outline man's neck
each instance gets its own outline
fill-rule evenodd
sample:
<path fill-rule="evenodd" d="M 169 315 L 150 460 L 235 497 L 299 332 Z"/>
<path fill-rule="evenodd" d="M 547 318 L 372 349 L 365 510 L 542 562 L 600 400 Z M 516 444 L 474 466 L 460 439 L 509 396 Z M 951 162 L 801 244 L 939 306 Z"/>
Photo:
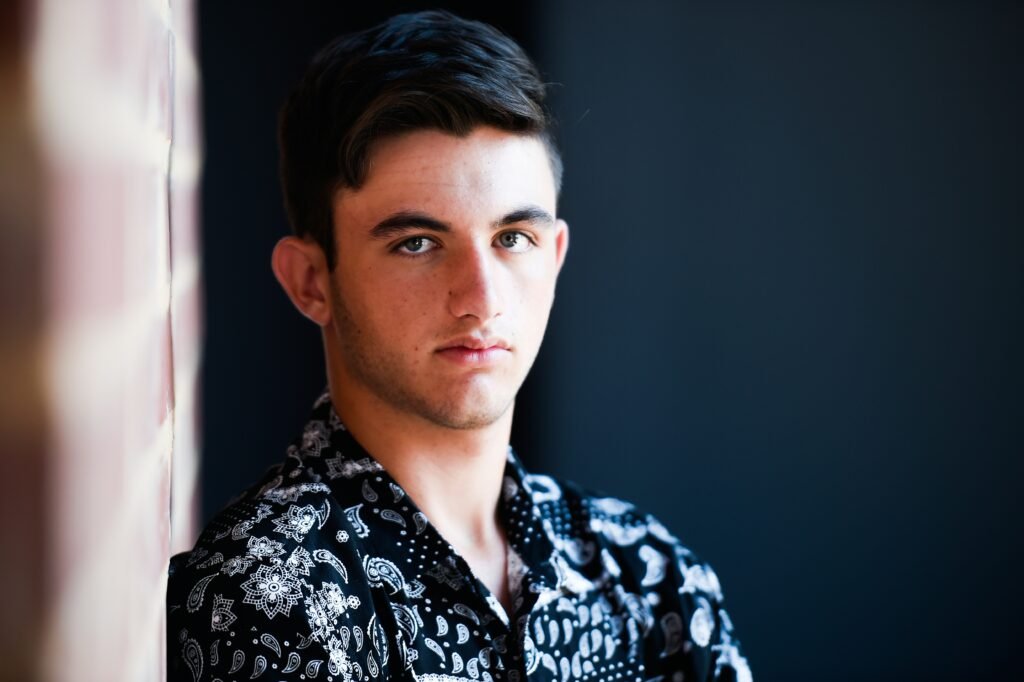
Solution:
<path fill-rule="evenodd" d="M 453 429 L 434 424 L 418 416 L 400 411 L 374 396 L 351 390 L 353 384 L 332 381 L 330 389 L 333 406 L 346 427 L 363 448 L 381 464 L 444 537 L 470 562 L 473 554 L 492 555 L 503 548 L 505 540 L 497 518 L 497 508 L 507 453 L 513 411 L 512 407 L 494 423 L 478 429 Z"/>

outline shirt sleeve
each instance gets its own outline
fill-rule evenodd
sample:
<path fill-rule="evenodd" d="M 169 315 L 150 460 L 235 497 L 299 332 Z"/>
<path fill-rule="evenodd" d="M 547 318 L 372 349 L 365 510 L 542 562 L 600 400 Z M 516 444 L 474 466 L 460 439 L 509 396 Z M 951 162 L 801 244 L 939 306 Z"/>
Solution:
<path fill-rule="evenodd" d="M 329 505 L 301 504 L 261 505 L 213 540 L 201 540 L 195 551 L 172 559 L 167 593 L 167 649 L 169 682 L 194 682 L 263 677 L 275 680 L 325 679 L 328 675 L 343 682 L 388 679 L 386 641 L 356 556 L 343 550 L 344 529 L 327 536 L 322 527 L 333 528 Z"/>
<path fill-rule="evenodd" d="M 713 682 L 752 682 L 752 673 L 735 635 L 732 621 L 723 605 L 724 599 L 721 585 L 711 565 L 701 561 L 690 551 L 675 540 L 673 550 L 678 571 L 677 581 L 681 612 L 688 630 L 693 665 L 698 674 L 697 679 Z"/>

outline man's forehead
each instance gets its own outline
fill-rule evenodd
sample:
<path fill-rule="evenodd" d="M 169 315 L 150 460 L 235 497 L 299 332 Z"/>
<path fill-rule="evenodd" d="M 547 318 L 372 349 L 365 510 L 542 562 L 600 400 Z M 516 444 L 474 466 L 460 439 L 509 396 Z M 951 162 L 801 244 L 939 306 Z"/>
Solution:
<path fill-rule="evenodd" d="M 478 128 L 469 135 L 460 137 L 433 130 L 417 131 L 379 141 L 372 150 L 366 181 L 359 189 L 343 188 L 335 194 L 334 210 L 360 222 L 384 219 L 387 215 L 399 212 L 425 212 L 458 220 L 460 213 L 471 212 L 475 220 L 499 220 L 507 213 L 526 205 L 538 206 L 553 215 L 555 200 L 554 180 L 544 145 L 539 139 L 487 128 Z"/>
<path fill-rule="evenodd" d="M 463 136 L 432 129 L 418 130 L 378 140 L 371 148 L 368 159 L 368 172 L 363 187 L 380 180 L 392 181 L 395 176 L 412 175 L 408 180 L 414 181 L 424 172 L 435 173 L 455 181 L 470 182 L 481 179 L 487 180 L 487 172 L 500 168 L 507 171 L 510 166 L 532 167 L 538 164 L 548 165 L 547 151 L 539 138 L 532 135 L 523 135 L 482 126 Z"/>

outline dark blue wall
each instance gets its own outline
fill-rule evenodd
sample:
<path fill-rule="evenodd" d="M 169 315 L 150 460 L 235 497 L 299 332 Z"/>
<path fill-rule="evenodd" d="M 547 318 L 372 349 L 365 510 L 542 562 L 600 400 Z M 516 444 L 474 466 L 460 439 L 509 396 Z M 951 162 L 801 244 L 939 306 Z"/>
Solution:
<path fill-rule="evenodd" d="M 639 502 L 716 567 L 757 680 L 1011 679 L 1021 630 L 1021 489 L 1024 448 L 1024 285 L 1021 6 L 1007 3 L 620 3 L 579 1 L 491 8 L 469 3 L 455 9 L 499 24 L 527 45 L 552 83 L 567 171 L 561 209 L 573 233 L 546 345 L 519 401 L 514 442 L 530 465 Z M 323 380 L 318 331 L 291 309 L 269 272 L 269 249 L 287 229 L 276 186 L 275 109 L 311 52 L 330 37 L 418 3 L 392 3 L 356 11 L 337 2 L 297 6 L 203 3 L 200 7 L 207 149 L 204 205 L 208 322 L 204 393 L 206 514 L 280 458 Z"/>

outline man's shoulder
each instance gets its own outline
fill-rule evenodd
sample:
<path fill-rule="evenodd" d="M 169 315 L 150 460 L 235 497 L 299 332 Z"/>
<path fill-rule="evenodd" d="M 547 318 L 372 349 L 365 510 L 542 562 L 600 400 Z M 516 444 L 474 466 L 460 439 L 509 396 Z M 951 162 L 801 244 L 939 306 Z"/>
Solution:
<path fill-rule="evenodd" d="M 550 524 L 549 529 L 562 549 L 571 554 L 600 552 L 607 568 L 613 574 L 632 573 L 641 584 L 653 585 L 666 578 L 672 578 L 680 592 L 699 592 L 721 600 L 721 587 L 713 569 L 682 541 L 654 514 L 632 501 L 563 478 L 539 474 L 529 474 L 525 479 L 544 517 L 553 518 L 561 514 L 562 522 Z"/>
<path fill-rule="evenodd" d="M 641 506 L 627 499 L 559 477 L 540 474 L 528 474 L 525 480 L 535 502 L 541 509 L 542 517 L 560 513 L 571 522 L 570 527 L 581 535 L 618 545 L 631 545 L 642 539 L 674 546 L 681 552 L 689 554 L 689 550 L 667 528 L 658 518 Z"/>
<path fill-rule="evenodd" d="M 351 580 L 362 568 L 358 536 L 328 485 L 303 472 L 296 476 L 272 474 L 239 496 L 212 519 L 191 551 L 174 557 L 170 565 L 167 597 L 169 670 L 184 673 L 181 679 L 207 679 L 194 673 L 200 668 L 227 673 L 241 660 L 253 675 L 270 659 L 286 662 L 276 673 L 308 674 L 304 667 L 320 661 L 331 670 L 359 664 L 371 678 L 378 675 L 384 656 L 375 648 L 384 644 L 365 581 Z M 349 637 L 364 637 L 374 647 L 356 651 Z"/>
<path fill-rule="evenodd" d="M 306 481 L 283 485 L 258 485 L 239 496 L 218 512 L 203 530 L 192 550 L 178 557 L 177 567 L 171 578 L 182 573 L 184 568 L 190 571 L 215 568 L 228 576 L 240 573 L 240 564 L 263 558 L 277 557 L 286 549 L 294 549 L 305 544 L 310 531 L 322 529 L 329 513 L 331 502 L 329 488 L 321 482 Z M 239 555 L 245 555 L 245 560 L 238 560 Z"/>
<path fill-rule="evenodd" d="M 751 680 L 749 668 L 733 635 L 732 621 L 723 606 L 722 588 L 714 570 L 678 538 L 654 515 L 631 501 L 562 479 L 540 475 L 529 475 L 525 479 L 556 546 L 568 559 L 572 568 L 590 580 L 591 586 L 600 588 L 620 601 L 646 632 L 652 631 L 657 622 L 664 637 L 664 651 L 681 651 L 685 636 L 693 645 L 692 656 L 706 656 L 705 667 L 715 671 L 714 679 Z"/>
<path fill-rule="evenodd" d="M 331 487 L 305 468 L 277 467 L 267 472 L 263 479 L 236 497 L 216 514 L 201 533 L 192 550 L 175 556 L 171 563 L 169 575 L 169 605 L 173 596 L 181 596 L 182 586 L 188 589 L 210 577 L 216 577 L 215 586 L 237 590 L 255 571 L 280 567 L 303 579 L 315 574 L 322 564 L 347 580 L 347 565 L 358 559 L 360 549 L 348 541 L 353 534 L 350 521 Z M 201 599 L 196 593 L 182 602 Z"/>

